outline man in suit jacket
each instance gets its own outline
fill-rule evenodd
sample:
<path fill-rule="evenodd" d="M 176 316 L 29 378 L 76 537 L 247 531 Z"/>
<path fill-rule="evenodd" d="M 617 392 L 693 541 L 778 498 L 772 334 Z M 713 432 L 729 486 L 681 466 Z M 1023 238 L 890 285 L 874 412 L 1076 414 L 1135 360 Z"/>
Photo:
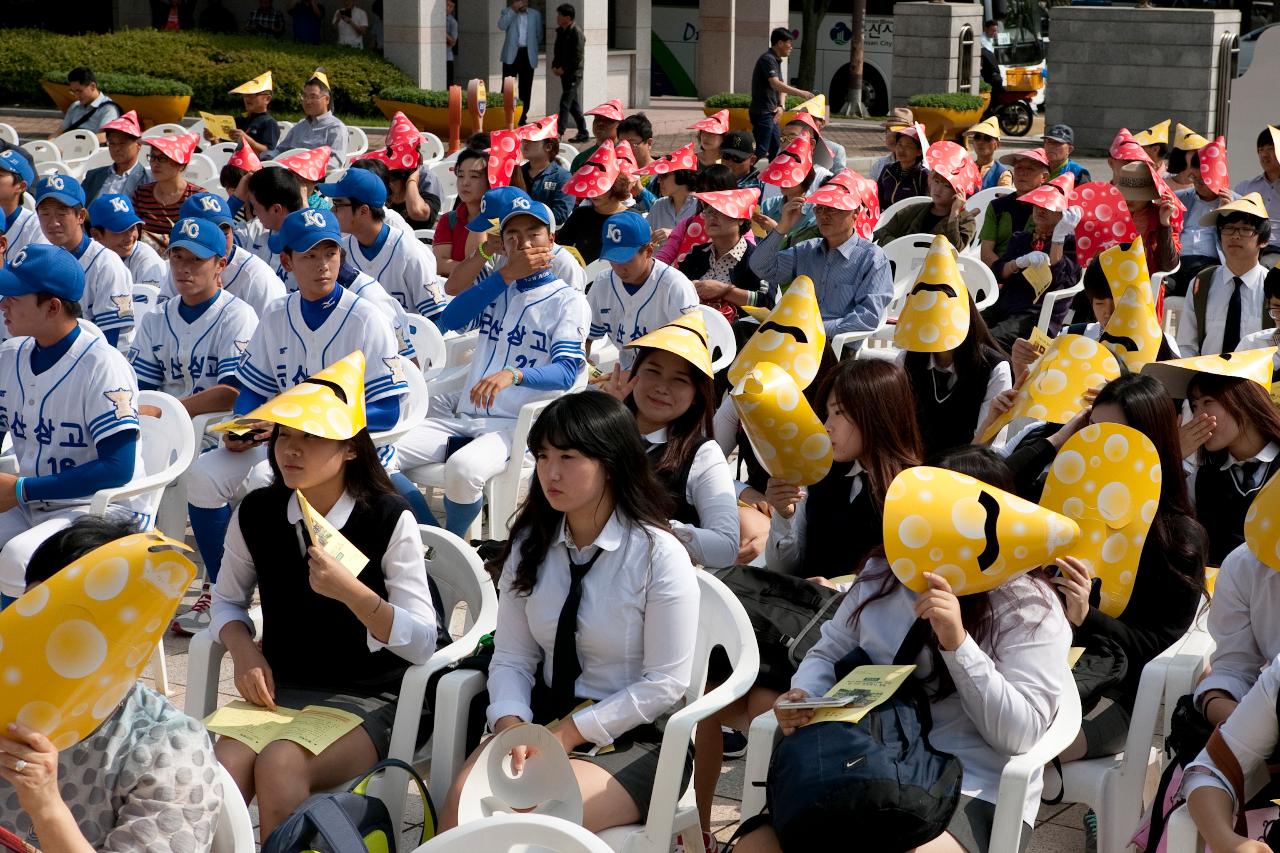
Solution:
<path fill-rule="evenodd" d="M 509 0 L 509 5 L 501 11 L 497 27 L 506 34 L 501 56 L 503 65 L 503 77 L 514 76 L 518 81 L 518 95 L 524 107 L 520 125 L 528 121 L 534 71 L 538 63 L 539 48 L 543 33 L 543 21 L 541 13 L 536 9 L 529 8 L 529 0 Z"/>
<path fill-rule="evenodd" d="M 132 111 L 104 125 L 103 129 L 112 163 L 86 171 L 82 184 L 86 199 L 86 205 L 101 195 L 117 193 L 130 197 L 139 185 L 152 180 L 148 168 L 141 158 L 141 138 L 142 132 L 136 112 Z"/>

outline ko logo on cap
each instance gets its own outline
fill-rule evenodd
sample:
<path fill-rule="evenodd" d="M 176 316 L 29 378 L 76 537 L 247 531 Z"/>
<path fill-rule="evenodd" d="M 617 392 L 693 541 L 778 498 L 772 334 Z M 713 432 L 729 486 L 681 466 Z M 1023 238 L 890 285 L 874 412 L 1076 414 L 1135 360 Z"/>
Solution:
<path fill-rule="evenodd" d="M 622 237 L 620 229 L 617 225 L 612 223 L 607 225 L 606 232 L 607 239 L 611 242 L 616 244 L 621 243 Z"/>
<path fill-rule="evenodd" d="M 207 212 L 220 212 L 222 208 L 220 201 L 216 197 L 208 196 L 200 199 L 202 209 Z"/>
<path fill-rule="evenodd" d="M 48 187 L 58 191 L 63 191 L 65 188 L 65 181 L 61 175 L 52 175 L 46 179 Z"/>
<path fill-rule="evenodd" d="M 184 236 L 190 239 L 196 239 L 199 234 L 199 227 L 196 221 L 188 218 L 181 223 L 181 231 Z"/>
<path fill-rule="evenodd" d="M 319 211 L 313 209 L 309 209 L 303 212 L 302 218 L 306 227 L 310 227 L 321 228 L 325 226 L 325 220 L 323 216 Z"/>
<path fill-rule="evenodd" d="M 129 210 L 129 205 L 127 200 L 123 198 L 114 198 L 110 200 L 114 212 L 119 213 L 127 213 Z"/>
<path fill-rule="evenodd" d="M 16 268 L 21 266 L 27 258 L 27 250 L 24 248 L 10 258 L 8 262 L 9 266 Z"/>
<path fill-rule="evenodd" d="M 530 210 L 530 200 L 523 197 L 516 197 L 512 202 L 511 208 L 521 210 Z"/>

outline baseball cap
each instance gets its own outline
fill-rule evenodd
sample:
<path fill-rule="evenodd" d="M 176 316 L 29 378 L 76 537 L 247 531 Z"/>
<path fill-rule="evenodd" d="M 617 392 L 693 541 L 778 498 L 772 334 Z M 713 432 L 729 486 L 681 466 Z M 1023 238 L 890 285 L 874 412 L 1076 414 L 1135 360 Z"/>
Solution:
<path fill-rule="evenodd" d="M 269 237 L 268 246 L 273 253 L 280 253 L 287 249 L 297 252 L 307 252 L 318 243 L 326 240 L 330 240 L 341 245 L 342 237 L 336 217 L 331 210 L 321 210 L 310 208 L 305 208 L 288 214 L 285 218 L 280 229 Z"/>
<path fill-rule="evenodd" d="M 318 184 L 316 190 L 322 195 L 332 198 L 345 198 L 355 203 L 368 205 L 374 208 L 381 208 L 385 206 L 387 197 L 387 189 L 380 177 L 369 169 L 349 169 L 338 182 Z"/>
<path fill-rule="evenodd" d="M 467 229 L 474 233 L 483 233 L 499 226 L 510 211 L 514 199 L 521 198 L 532 201 L 526 192 L 516 187 L 506 186 L 488 190 L 483 194 L 479 214 L 467 222 Z"/>
<path fill-rule="evenodd" d="M 86 201 L 83 189 L 79 182 L 73 177 L 57 174 L 51 174 L 40 178 L 36 185 L 35 201 L 37 205 L 48 199 L 53 199 L 69 206 L 84 206 Z"/>
<path fill-rule="evenodd" d="M 183 202 L 179 210 L 179 219 L 198 218 L 208 220 L 220 225 L 233 225 L 234 219 L 225 200 L 215 194 L 207 192 L 202 192 L 193 195 Z"/>
<path fill-rule="evenodd" d="M 220 226 L 211 220 L 197 217 L 188 217 L 179 220 L 174 226 L 170 233 L 167 253 L 171 253 L 176 248 L 185 248 L 202 260 L 215 256 L 225 257 L 227 246 L 226 237 Z"/>
<path fill-rule="evenodd" d="M 30 243 L 22 249 L 9 257 L 0 272 L 0 297 L 15 297 L 33 293 L 48 293 L 65 300 L 78 301 L 83 297 L 85 285 L 84 273 L 77 259 L 65 249 L 49 244 Z"/>
<path fill-rule="evenodd" d="M 746 158 L 753 155 L 755 146 L 753 137 L 749 133 L 739 130 L 733 130 L 725 135 L 721 144 L 721 154 L 727 153 Z"/>
<path fill-rule="evenodd" d="M 0 169 L 14 174 L 30 186 L 35 183 L 35 172 L 30 162 L 15 150 L 6 150 L 0 153 Z"/>
<path fill-rule="evenodd" d="M 1073 145 L 1074 143 L 1074 132 L 1070 126 L 1063 124 L 1056 124 L 1051 126 L 1043 133 L 1043 140 L 1050 140 Z"/>
<path fill-rule="evenodd" d="M 639 250 L 651 242 L 651 230 L 646 220 L 639 214 L 632 211 L 624 211 L 608 218 L 602 227 L 602 250 L 599 257 L 614 263 L 625 263 L 631 260 Z"/>
<path fill-rule="evenodd" d="M 88 208 L 89 223 L 91 227 L 117 233 L 126 231 L 142 222 L 129 197 L 121 194 L 106 194 L 98 197 Z"/>
<path fill-rule="evenodd" d="M 530 215 L 554 230 L 555 224 L 555 219 L 548 206 L 540 202 L 534 201 L 526 195 L 524 198 L 515 198 L 501 220 L 503 226 L 512 218 L 519 215 Z"/>

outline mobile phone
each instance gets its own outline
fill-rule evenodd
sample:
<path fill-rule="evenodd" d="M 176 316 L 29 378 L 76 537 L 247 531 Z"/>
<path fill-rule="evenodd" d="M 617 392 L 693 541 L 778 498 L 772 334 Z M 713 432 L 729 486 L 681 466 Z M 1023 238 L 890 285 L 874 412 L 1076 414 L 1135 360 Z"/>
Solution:
<path fill-rule="evenodd" d="M 777 703 L 779 708 L 792 710 L 834 708 L 847 706 L 851 702 L 851 697 L 822 697 L 808 697 L 800 700 Z"/>

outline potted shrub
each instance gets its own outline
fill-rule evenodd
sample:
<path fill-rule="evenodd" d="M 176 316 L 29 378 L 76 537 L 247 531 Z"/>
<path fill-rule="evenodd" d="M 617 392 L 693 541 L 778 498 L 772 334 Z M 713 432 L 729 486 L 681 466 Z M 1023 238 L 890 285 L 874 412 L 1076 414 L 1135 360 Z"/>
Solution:
<path fill-rule="evenodd" d="M 916 120 L 924 125 L 930 140 L 957 139 L 969 127 L 981 120 L 985 104 L 982 97 L 963 93 L 930 93 L 914 95 L 908 99 L 907 106 L 911 109 Z"/>
<path fill-rule="evenodd" d="M 180 123 L 190 103 L 192 90 L 188 85 L 174 80 L 136 75 L 103 72 L 97 75 L 100 90 L 105 93 L 125 111 L 136 110 L 143 128 L 164 123 Z M 66 83 L 66 72 L 52 71 L 45 74 L 40 84 L 54 101 L 60 111 L 65 111 L 74 100 Z"/>
<path fill-rule="evenodd" d="M 751 98 L 750 94 L 732 93 L 721 93 L 708 97 L 704 102 L 703 112 L 708 117 L 723 109 L 729 109 L 730 129 L 751 132 L 752 128 L 749 113 Z M 786 96 L 785 107 L 791 111 L 806 100 L 795 96 Z M 794 118 L 795 112 L 788 111 L 783 113 L 778 125 L 782 126 Z"/>
<path fill-rule="evenodd" d="M 433 133 L 446 140 L 449 133 L 448 92 L 407 87 L 384 87 L 374 99 L 374 103 L 388 119 L 392 119 L 397 111 L 402 111 L 419 129 Z M 505 125 L 502 91 L 488 91 L 483 127 L 487 131 L 502 129 Z M 467 116 L 466 95 L 464 90 L 463 101 L 463 118 L 464 138 L 470 125 Z M 515 108 L 515 117 L 518 122 L 524 107 L 518 101 Z"/>

